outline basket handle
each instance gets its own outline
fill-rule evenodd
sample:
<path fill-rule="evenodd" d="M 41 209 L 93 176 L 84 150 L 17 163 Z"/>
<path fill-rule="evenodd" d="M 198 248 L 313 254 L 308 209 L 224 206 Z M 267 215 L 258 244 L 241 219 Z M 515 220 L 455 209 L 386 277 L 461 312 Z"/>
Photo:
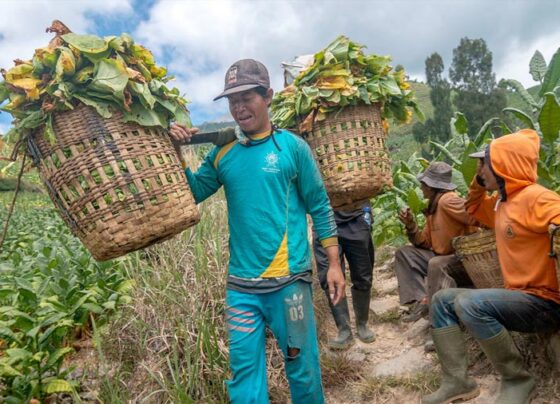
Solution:
<path fill-rule="evenodd" d="M 548 255 L 552 258 L 557 256 L 555 255 L 557 255 L 554 250 L 554 237 L 558 234 L 559 237 L 560 235 L 560 226 L 552 224 L 551 223 L 550 230 L 550 250 Z"/>
<path fill-rule="evenodd" d="M 457 244 L 461 236 L 457 236 L 459 237 L 454 237 L 451 241 L 452 246 L 454 250 L 455 256 L 460 260 L 461 260 L 465 257 L 463 255 L 458 253 L 457 250 Z"/>

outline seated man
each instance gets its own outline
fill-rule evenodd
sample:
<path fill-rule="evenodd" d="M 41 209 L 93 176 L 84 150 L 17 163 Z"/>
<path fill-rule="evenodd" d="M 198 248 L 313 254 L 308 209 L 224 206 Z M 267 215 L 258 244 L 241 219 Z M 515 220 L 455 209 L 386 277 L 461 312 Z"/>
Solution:
<path fill-rule="evenodd" d="M 557 329 L 560 323 L 560 298 L 554 260 L 548 256 L 550 243 L 548 231 L 549 224 L 560 224 L 560 195 L 537 184 L 537 163 L 539 158 L 540 138 L 534 130 L 524 130 L 493 140 L 484 152 L 474 153 L 471 157 L 480 158 L 476 177 L 472 181 L 466 205 L 467 211 L 487 226 L 495 229 L 497 250 L 506 289 L 444 289 L 434 295 L 432 305 L 432 335 L 443 370 L 442 386 L 435 392 L 423 398 L 422 403 L 440 403 L 476 397 L 479 390 L 474 380 L 467 375 L 466 345 L 459 323 L 463 324 L 468 332 L 477 339 L 485 353 L 501 376 L 501 387 L 496 403 L 526 403 L 534 386 L 534 378 L 523 368 L 523 361 L 507 330 L 523 332 L 537 332 Z M 485 190 L 498 192 L 488 196 Z"/>
<path fill-rule="evenodd" d="M 420 231 L 409 208 L 400 212 L 399 218 L 405 225 L 408 237 L 413 246 L 404 246 L 396 251 L 396 271 L 399 288 L 400 303 L 403 305 L 415 303 L 410 313 L 402 318 L 404 322 L 411 322 L 417 320 L 428 313 L 428 301 L 430 296 L 440 289 L 447 287 L 466 286 L 470 285 L 470 280 L 462 268 L 459 260 L 455 257 L 451 242 L 453 238 L 473 232 L 475 228 L 471 226 L 477 222 L 466 213 L 463 199 L 454 192 L 456 185 L 451 182 L 452 170 L 450 166 L 443 162 L 433 162 L 425 171 L 418 176 L 423 194 L 429 201 L 428 207 L 424 213 L 426 217 L 426 226 Z"/>

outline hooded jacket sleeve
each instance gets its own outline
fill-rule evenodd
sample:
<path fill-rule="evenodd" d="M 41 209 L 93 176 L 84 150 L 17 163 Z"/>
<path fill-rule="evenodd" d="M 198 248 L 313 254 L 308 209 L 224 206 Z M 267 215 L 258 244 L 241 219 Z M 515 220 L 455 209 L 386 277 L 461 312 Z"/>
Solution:
<path fill-rule="evenodd" d="M 495 213 L 494 208 L 497 201 L 497 195 L 493 195 L 491 196 L 487 195 L 486 189 L 478 183 L 475 176 L 470 185 L 468 195 L 465 205 L 467 213 L 475 218 L 481 223 L 492 229 L 495 227 Z"/>
<path fill-rule="evenodd" d="M 338 245 L 337 230 L 333 212 L 319 170 L 308 145 L 304 142 L 300 141 L 297 148 L 297 170 L 298 170 L 296 182 L 298 191 L 304 203 L 306 211 L 311 217 L 320 241 L 323 247 L 328 247 L 334 245 Z"/>

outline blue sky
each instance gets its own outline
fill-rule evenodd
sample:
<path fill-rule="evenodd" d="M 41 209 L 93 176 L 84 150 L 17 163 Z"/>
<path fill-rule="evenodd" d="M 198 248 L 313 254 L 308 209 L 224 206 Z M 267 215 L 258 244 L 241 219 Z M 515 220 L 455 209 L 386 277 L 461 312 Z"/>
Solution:
<path fill-rule="evenodd" d="M 222 90 L 224 72 L 235 60 L 248 57 L 263 61 L 269 68 L 274 89 L 282 86 L 281 62 L 290 60 L 297 55 L 315 53 L 341 33 L 366 46 L 368 52 L 392 55 L 395 64 L 402 64 L 411 76 L 422 80 L 424 76 L 424 59 L 434 51 L 442 54 L 447 69 L 452 61 L 452 52 L 462 37 L 485 39 L 494 57 L 494 68 L 497 78 L 514 78 L 527 85 L 534 84 L 528 72 L 528 61 L 537 48 L 548 60 L 560 45 L 560 2 L 553 0 L 386 0 L 294 0 L 290 1 L 270 0 L 61 0 L 2 0 L 2 12 L 0 16 L 0 68 L 10 68 L 15 58 L 30 59 L 35 48 L 45 46 L 52 36 L 44 31 L 54 18 L 61 20 L 75 32 L 114 36 L 126 32 L 153 51 L 159 64 L 165 66 L 177 78 L 174 84 L 191 102 L 190 107 L 193 123 L 228 119 L 226 101 L 212 102 L 212 98 Z M 11 115 L 0 113 L 0 134 L 9 127 Z"/>

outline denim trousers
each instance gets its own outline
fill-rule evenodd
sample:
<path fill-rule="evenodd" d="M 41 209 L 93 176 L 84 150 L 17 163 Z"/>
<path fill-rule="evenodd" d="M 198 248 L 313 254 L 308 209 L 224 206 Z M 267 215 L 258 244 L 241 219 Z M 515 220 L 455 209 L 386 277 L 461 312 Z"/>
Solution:
<path fill-rule="evenodd" d="M 511 331 L 534 333 L 558 330 L 560 326 L 560 305 L 554 302 L 521 291 L 504 289 L 472 289 L 453 288 L 441 290 L 434 295 L 431 310 L 433 329 L 452 326 L 462 323 L 470 334 L 480 340 L 489 339 L 499 334 L 504 328 Z"/>

